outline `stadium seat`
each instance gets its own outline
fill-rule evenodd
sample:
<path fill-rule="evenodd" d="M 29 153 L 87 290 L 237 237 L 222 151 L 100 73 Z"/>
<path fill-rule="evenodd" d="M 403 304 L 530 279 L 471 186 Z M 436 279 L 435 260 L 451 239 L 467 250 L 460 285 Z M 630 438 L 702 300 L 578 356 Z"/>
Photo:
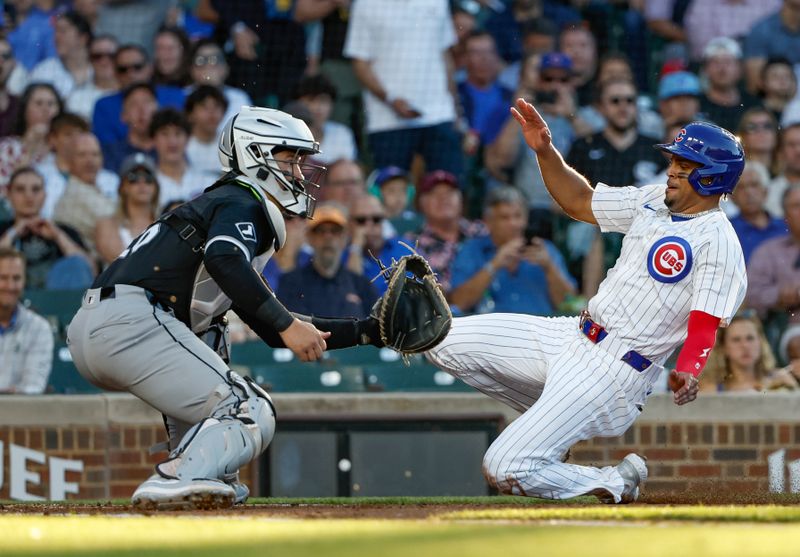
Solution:
<path fill-rule="evenodd" d="M 24 293 L 23 298 L 27 307 L 46 318 L 53 326 L 57 335 L 64 337 L 70 321 L 80 307 L 84 291 L 80 290 L 29 290 Z"/>
<path fill-rule="evenodd" d="M 47 392 L 58 394 L 76 394 L 99 393 L 103 391 L 85 380 L 79 373 L 75 367 L 70 353 L 66 345 L 62 342 L 56 342 L 54 348 L 52 371 L 49 378 Z"/>
<path fill-rule="evenodd" d="M 372 392 L 394 391 L 411 392 L 471 392 L 472 388 L 448 374 L 421 360 L 414 359 L 409 367 L 402 362 L 373 364 L 364 367 L 364 381 L 366 390 Z"/>

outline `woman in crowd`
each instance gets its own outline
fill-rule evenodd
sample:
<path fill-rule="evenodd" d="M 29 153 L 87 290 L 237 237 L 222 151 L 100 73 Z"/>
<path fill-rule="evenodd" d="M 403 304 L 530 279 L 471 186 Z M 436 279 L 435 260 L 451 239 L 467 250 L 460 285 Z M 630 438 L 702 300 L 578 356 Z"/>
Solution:
<path fill-rule="evenodd" d="M 42 161 L 50 151 L 47 138 L 51 120 L 63 110 L 63 103 L 53 86 L 46 83 L 31 83 L 25 90 L 21 99 L 15 127 L 15 135 L 0 140 L 0 186 L 5 186 L 15 169 L 25 166 L 32 166 Z"/>
<path fill-rule="evenodd" d="M 777 122 L 772 112 L 760 106 L 747 109 L 743 114 L 738 127 L 737 134 L 741 139 L 747 158 L 761 163 L 769 170 L 772 177 L 779 173 L 776 154 L 778 139 L 778 127 Z"/>
<path fill-rule="evenodd" d="M 790 367 L 775 370 L 775 360 L 758 318 L 750 312 L 745 311 L 734 317 L 727 328 L 718 328 L 716 346 L 709 356 L 707 366 L 701 377 L 701 390 L 708 392 L 761 392 L 778 389 L 796 390 L 800 386 Z"/>
<path fill-rule="evenodd" d="M 118 204 L 116 212 L 112 217 L 98 220 L 95 232 L 97 249 L 104 263 L 107 264 L 117 258 L 122 251 L 158 217 L 158 204 L 160 189 L 156 177 L 155 167 L 148 157 L 140 153 L 130 156 L 121 166 Z"/>
<path fill-rule="evenodd" d="M 188 37 L 183 30 L 175 27 L 162 27 L 155 36 L 154 43 L 154 83 L 178 87 L 184 87 L 190 83 L 188 68 L 190 45 Z"/>

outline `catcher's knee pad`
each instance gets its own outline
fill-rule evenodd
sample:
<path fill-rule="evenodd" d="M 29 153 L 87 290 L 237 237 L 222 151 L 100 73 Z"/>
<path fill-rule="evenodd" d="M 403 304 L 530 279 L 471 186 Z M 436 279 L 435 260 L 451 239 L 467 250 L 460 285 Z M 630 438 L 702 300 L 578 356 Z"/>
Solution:
<path fill-rule="evenodd" d="M 204 419 L 189 430 L 167 460 L 157 465 L 155 470 L 161 475 L 168 478 L 190 479 L 201 478 L 222 479 L 226 476 L 237 472 L 240 467 L 254 459 L 264 451 L 273 438 L 275 430 L 275 412 L 270 398 L 263 389 L 231 372 L 229 376 L 228 395 L 222 397 L 224 389 L 217 389 L 210 400 L 216 401 L 209 417 Z"/>

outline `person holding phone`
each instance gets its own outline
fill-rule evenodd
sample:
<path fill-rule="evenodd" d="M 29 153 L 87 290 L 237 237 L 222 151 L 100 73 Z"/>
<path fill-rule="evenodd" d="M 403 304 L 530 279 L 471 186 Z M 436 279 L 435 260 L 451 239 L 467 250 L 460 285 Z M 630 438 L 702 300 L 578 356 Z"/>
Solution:
<path fill-rule="evenodd" d="M 494 188 L 486 197 L 484 218 L 489 234 L 467 240 L 458 253 L 452 267 L 451 289 L 447 300 L 461 313 L 509 312 L 536 315 L 553 315 L 568 294 L 575 294 L 576 282 L 568 273 L 562 256 L 551 242 L 532 235 L 533 230 L 526 236 L 525 232 L 528 221 L 527 201 L 518 189 L 508 186 Z"/>

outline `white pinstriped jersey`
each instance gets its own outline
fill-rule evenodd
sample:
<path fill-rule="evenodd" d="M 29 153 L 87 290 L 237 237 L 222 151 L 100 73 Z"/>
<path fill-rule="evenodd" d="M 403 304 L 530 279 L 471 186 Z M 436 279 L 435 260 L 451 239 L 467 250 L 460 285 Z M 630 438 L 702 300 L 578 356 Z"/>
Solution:
<path fill-rule="evenodd" d="M 714 211 L 698 217 L 684 220 L 673 220 L 664 202 L 665 184 L 636 187 L 612 187 L 599 183 L 595 189 L 592 201 L 592 211 L 603 232 L 624 232 L 621 255 L 587 306 L 592 318 L 632 349 L 656 361 L 664 359 L 686 339 L 689 311 L 696 310 L 721 318 L 724 327 L 744 300 L 747 284 L 744 259 L 739 241 L 732 227 L 722 211 Z"/>

